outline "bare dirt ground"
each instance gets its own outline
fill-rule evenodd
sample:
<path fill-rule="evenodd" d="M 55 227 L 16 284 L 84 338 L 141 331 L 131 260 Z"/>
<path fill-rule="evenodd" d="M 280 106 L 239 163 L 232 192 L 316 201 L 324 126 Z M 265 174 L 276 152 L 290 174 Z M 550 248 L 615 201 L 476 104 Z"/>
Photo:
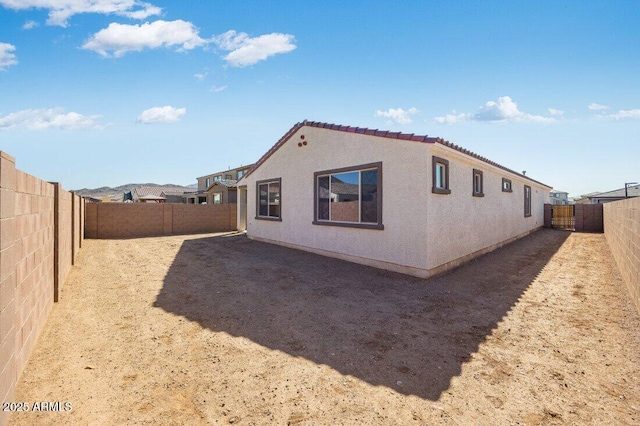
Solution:
<path fill-rule="evenodd" d="M 640 424 L 640 318 L 629 301 L 603 235 L 543 230 L 435 279 L 423 280 L 249 240 L 242 236 L 201 235 L 127 240 L 87 240 L 18 384 L 17 401 L 71 401 L 73 411 L 13 413 L 10 424 L 172 425 L 225 424 L 255 425 L 270 424 L 460 424 Z"/>

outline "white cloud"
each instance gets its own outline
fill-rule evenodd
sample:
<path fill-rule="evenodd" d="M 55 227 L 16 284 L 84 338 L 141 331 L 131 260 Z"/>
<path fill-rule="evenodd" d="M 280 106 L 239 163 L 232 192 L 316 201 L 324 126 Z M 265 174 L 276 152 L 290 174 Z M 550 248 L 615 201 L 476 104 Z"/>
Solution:
<path fill-rule="evenodd" d="M 503 97 L 499 97 L 497 101 L 489 101 L 483 106 L 479 108 L 478 112 L 474 115 L 474 119 L 480 121 L 502 121 L 520 118 L 525 114 L 519 110 L 516 103 L 508 96 Z"/>
<path fill-rule="evenodd" d="M 144 124 L 177 122 L 186 112 L 186 108 L 175 108 L 171 106 L 165 106 L 163 107 L 156 107 L 148 109 L 142 112 L 137 121 Z"/>
<path fill-rule="evenodd" d="M 631 110 L 620 110 L 616 113 L 614 113 L 603 116 L 604 118 L 608 118 L 616 120 L 640 120 L 640 109 L 633 109 Z"/>
<path fill-rule="evenodd" d="M 436 123 L 443 124 L 452 125 L 457 123 L 466 121 L 473 117 L 472 115 L 463 113 L 457 114 L 455 110 L 450 114 L 444 116 L 438 117 L 434 119 Z"/>
<path fill-rule="evenodd" d="M 208 74 L 206 73 L 197 73 L 192 76 L 196 79 L 196 80 L 201 81 L 205 79 Z"/>
<path fill-rule="evenodd" d="M 564 115 L 565 112 L 562 110 L 552 108 L 548 108 L 549 115 L 560 116 Z"/>
<path fill-rule="evenodd" d="M 94 34 L 82 47 L 83 49 L 92 50 L 106 57 L 111 56 L 120 57 L 128 51 L 140 51 L 146 48 L 153 49 L 164 47 L 178 46 L 178 50 L 189 50 L 207 43 L 199 36 L 197 28 L 191 23 L 180 20 L 172 21 L 157 20 L 151 23 L 146 23 L 139 25 L 129 25 L 114 23 Z"/>
<path fill-rule="evenodd" d="M 39 26 L 39 23 L 35 21 L 31 20 L 24 23 L 21 29 L 28 30 L 35 28 Z"/>
<path fill-rule="evenodd" d="M 49 16 L 47 22 L 48 25 L 54 25 L 66 27 L 68 23 L 68 19 L 77 14 L 85 13 L 108 14 L 113 14 L 139 20 L 146 19 L 147 17 L 160 14 L 162 9 L 149 3 L 138 0 L 0 0 L 0 5 L 13 10 L 44 9 L 49 11 Z"/>
<path fill-rule="evenodd" d="M 403 124 L 408 124 L 412 123 L 411 115 L 415 115 L 419 111 L 415 108 L 410 108 L 406 111 L 401 108 L 395 109 L 391 108 L 385 111 L 380 110 L 376 110 L 374 116 L 377 117 L 382 117 L 389 118 L 392 123 Z"/>
<path fill-rule="evenodd" d="M 102 117 L 99 115 L 86 116 L 75 112 L 64 113 L 63 109 L 58 107 L 50 109 L 33 109 L 23 110 L 0 117 L 0 129 L 24 128 L 32 130 L 51 129 L 67 130 L 88 129 L 101 129 L 105 127 L 98 122 Z"/>
<path fill-rule="evenodd" d="M 554 122 L 556 118 L 529 114 L 519 110 L 517 104 L 508 96 L 498 97 L 497 101 L 489 101 L 483 106 L 481 106 L 475 114 L 464 114 L 466 113 L 456 114 L 454 110 L 451 114 L 435 118 L 434 121 L 440 124 L 454 124 L 466 121 L 503 122 Z M 553 110 L 557 112 L 560 110 Z"/>
<path fill-rule="evenodd" d="M 218 93 L 223 91 L 227 89 L 228 86 L 226 85 L 222 85 L 224 86 L 212 86 L 210 90 L 210 91 L 214 93 Z"/>
<path fill-rule="evenodd" d="M 600 111 L 609 109 L 609 107 L 604 105 L 601 105 L 596 103 L 592 103 L 588 105 L 588 109 L 594 111 Z"/>
<path fill-rule="evenodd" d="M 242 67 L 251 65 L 277 54 L 287 53 L 297 48 L 294 42 L 295 39 L 293 35 L 277 33 L 266 34 L 256 37 L 250 37 L 245 33 L 237 33 L 233 29 L 225 33 L 215 37 L 212 40 L 221 50 L 232 51 L 222 58 L 229 64 L 234 67 Z"/>
<path fill-rule="evenodd" d="M 16 65 L 18 62 L 14 53 L 12 53 L 16 48 L 12 44 L 4 43 L 0 42 L 0 71 L 6 70 L 9 66 Z"/>

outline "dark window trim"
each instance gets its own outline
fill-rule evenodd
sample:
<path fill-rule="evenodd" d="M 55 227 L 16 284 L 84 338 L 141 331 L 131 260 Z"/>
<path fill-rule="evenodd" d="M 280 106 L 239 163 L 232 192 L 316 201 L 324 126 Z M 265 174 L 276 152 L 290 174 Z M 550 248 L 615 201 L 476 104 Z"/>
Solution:
<path fill-rule="evenodd" d="M 282 187 L 281 178 L 271 178 L 273 179 L 268 179 L 256 181 L 256 210 L 255 219 L 259 220 L 274 221 L 282 222 Z M 259 185 L 267 183 L 271 183 L 276 181 L 279 185 L 280 189 L 279 199 L 280 203 L 280 217 L 266 216 L 260 216 L 259 213 L 260 202 L 260 198 Z"/>
<path fill-rule="evenodd" d="M 473 169 L 472 178 L 472 195 L 475 197 L 484 197 L 483 186 L 483 171 L 477 169 Z M 479 175 L 480 179 L 480 188 L 479 192 L 476 192 L 475 183 L 475 179 L 476 175 Z"/>
<path fill-rule="evenodd" d="M 380 230 L 384 230 L 383 219 L 383 207 L 382 162 L 377 162 L 360 165 L 321 171 L 314 173 L 314 213 L 312 224 L 324 226 L 332 226 Z M 362 223 L 340 222 L 335 222 L 323 220 L 317 220 L 318 210 L 318 177 L 321 176 L 339 173 L 355 171 L 360 171 L 364 169 L 373 169 L 377 169 L 378 176 L 377 199 L 378 223 Z"/>
<path fill-rule="evenodd" d="M 450 194 L 451 192 L 449 185 L 449 161 L 443 158 L 435 156 L 432 156 L 432 193 L 441 194 Z M 444 179 L 445 181 L 445 188 L 436 187 L 436 164 L 441 162 L 445 167 Z"/>
<path fill-rule="evenodd" d="M 530 217 L 532 216 L 531 211 L 531 202 L 532 196 L 531 187 L 527 185 L 524 185 L 524 217 Z M 528 198 L 527 195 L 527 189 L 528 191 Z"/>
<path fill-rule="evenodd" d="M 512 187 L 512 182 L 510 179 L 502 178 L 502 192 L 506 192 L 511 193 L 513 192 Z M 505 183 L 508 182 L 509 184 L 509 189 L 505 189 Z"/>

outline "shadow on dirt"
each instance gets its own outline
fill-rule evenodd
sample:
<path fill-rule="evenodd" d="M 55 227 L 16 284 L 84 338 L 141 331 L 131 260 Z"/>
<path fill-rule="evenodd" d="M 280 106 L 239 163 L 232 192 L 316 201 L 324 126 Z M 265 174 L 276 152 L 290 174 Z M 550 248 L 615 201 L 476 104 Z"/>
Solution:
<path fill-rule="evenodd" d="M 165 278 L 163 287 L 154 305 L 174 314 L 183 316 L 209 329 L 247 338 L 259 345 L 328 366 L 345 375 L 350 375 L 376 386 L 382 385 L 406 395 L 412 394 L 435 402 L 448 387 L 452 378 L 460 374 L 462 366 L 514 305 L 568 236 L 568 232 L 542 230 L 479 258 L 439 278 L 424 280 L 278 246 L 252 241 L 243 236 L 212 237 L 185 241 Z"/>

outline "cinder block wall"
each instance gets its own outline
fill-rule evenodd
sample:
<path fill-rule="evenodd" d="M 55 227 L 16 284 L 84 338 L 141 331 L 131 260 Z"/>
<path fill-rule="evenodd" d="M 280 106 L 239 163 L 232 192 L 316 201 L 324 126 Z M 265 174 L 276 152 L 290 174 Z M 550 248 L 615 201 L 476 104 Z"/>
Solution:
<path fill-rule="evenodd" d="M 637 308 L 640 313 L 640 197 L 604 204 L 604 228 L 605 236 L 623 278 L 627 286 L 629 293 Z"/>
<path fill-rule="evenodd" d="M 54 302 L 59 297 L 57 283 L 63 282 L 71 267 L 73 228 L 77 231 L 80 239 L 77 244 L 81 244 L 80 227 L 83 221 L 81 206 L 85 201 L 63 190 L 59 184 L 51 184 L 16 169 L 14 158 L 0 151 L 0 368 L 0 397 L 3 402 L 15 402 L 15 385 L 33 349 Z M 6 425 L 9 412 L 0 412 L 0 425 Z M 77 198 L 77 213 L 71 198 Z"/>
<path fill-rule="evenodd" d="M 86 203 L 85 237 L 105 239 L 118 238 L 132 238 L 156 236 L 232 231 L 237 229 L 237 219 L 236 204 L 210 204 L 206 205 L 162 203 Z"/>

